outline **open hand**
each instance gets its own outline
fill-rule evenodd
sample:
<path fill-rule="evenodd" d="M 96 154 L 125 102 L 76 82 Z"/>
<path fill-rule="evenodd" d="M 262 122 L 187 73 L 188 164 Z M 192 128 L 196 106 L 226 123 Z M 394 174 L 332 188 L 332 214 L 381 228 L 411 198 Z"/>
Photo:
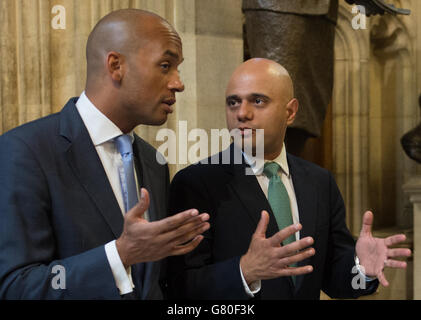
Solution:
<path fill-rule="evenodd" d="M 269 215 L 267 211 L 262 211 L 260 220 L 252 239 L 247 253 L 240 259 L 240 266 L 247 285 L 259 280 L 269 279 L 286 276 L 302 275 L 313 271 L 313 267 L 309 265 L 300 267 L 288 267 L 291 265 L 307 258 L 315 254 L 315 250 L 311 247 L 303 251 L 299 251 L 313 244 L 313 239 L 309 237 L 296 241 L 284 246 L 281 246 L 282 241 L 301 229 L 302 225 L 291 225 L 281 230 L 270 238 L 266 238 L 266 232 L 269 219 Z"/>
<path fill-rule="evenodd" d="M 407 267 L 406 262 L 395 260 L 389 258 L 404 257 L 409 257 L 411 254 L 411 250 L 407 249 L 394 249 L 389 247 L 407 240 L 406 239 L 405 235 L 401 234 L 391 236 L 384 239 L 372 237 L 373 212 L 367 211 L 363 217 L 363 223 L 361 232 L 356 244 L 356 253 L 359 259 L 365 275 L 373 277 L 377 277 L 381 284 L 386 287 L 389 284 L 383 272 L 385 267 L 398 268 L 403 269 Z"/>
<path fill-rule="evenodd" d="M 131 265 L 142 262 L 147 262 L 159 260 L 168 256 L 185 254 L 196 248 L 203 238 L 202 233 L 209 229 L 210 225 L 207 221 L 209 217 L 208 213 L 199 214 L 196 209 L 187 210 L 170 217 L 157 221 L 149 222 L 144 218 L 144 214 L 149 206 L 149 195 L 146 189 L 142 188 L 140 201 L 129 211 L 125 214 L 123 231 L 121 235 L 116 241 L 117 250 L 123 263 L 126 268 Z"/>

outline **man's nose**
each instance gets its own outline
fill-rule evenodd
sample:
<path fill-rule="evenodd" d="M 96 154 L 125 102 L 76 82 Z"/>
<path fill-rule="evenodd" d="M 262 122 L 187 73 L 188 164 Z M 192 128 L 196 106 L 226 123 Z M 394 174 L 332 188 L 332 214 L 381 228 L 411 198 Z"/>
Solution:
<path fill-rule="evenodd" d="M 184 91 L 184 88 L 185 90 L 184 84 L 181 80 L 178 74 L 174 76 L 168 84 L 168 88 L 173 91 L 180 92 Z"/>
<path fill-rule="evenodd" d="M 254 117 L 253 116 L 252 108 L 247 101 L 243 101 L 239 107 L 237 113 L 237 117 L 239 121 L 245 121 L 250 120 Z"/>

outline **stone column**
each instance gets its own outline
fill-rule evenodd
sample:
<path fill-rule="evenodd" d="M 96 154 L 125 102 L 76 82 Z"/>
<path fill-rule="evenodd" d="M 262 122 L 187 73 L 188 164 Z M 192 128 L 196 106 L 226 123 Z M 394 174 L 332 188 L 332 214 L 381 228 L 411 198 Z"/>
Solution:
<path fill-rule="evenodd" d="M 176 132 L 177 138 L 177 164 L 169 164 L 171 177 L 179 170 L 191 164 L 191 158 L 184 154 L 199 141 L 198 137 L 193 141 L 188 141 L 187 150 L 180 147 L 179 141 L 185 129 L 180 126 L 181 121 L 187 125 L 187 132 L 193 129 L 199 129 L 206 132 L 209 139 L 208 154 L 211 155 L 210 141 L 212 129 L 222 129 L 226 127 L 225 114 L 225 89 L 231 74 L 238 65 L 243 62 L 243 48 L 241 0 L 232 0 L 228 1 L 220 0 L 185 0 L 181 1 L 171 0 L 167 2 L 167 17 L 179 33 L 183 43 L 183 53 L 185 60 L 180 67 L 180 74 L 185 86 L 185 91 L 177 95 L 177 103 L 174 114 L 170 116 L 166 126 Z M 157 142 L 151 132 L 155 132 L 160 128 L 149 128 L 149 141 L 157 148 L 162 142 Z M 221 145 L 222 150 L 229 145 Z M 198 156 L 197 161 L 202 157 Z"/>
<path fill-rule="evenodd" d="M 414 273 L 414 300 L 421 300 L 421 273 L 416 271 L 421 269 L 421 176 L 416 176 L 409 180 L 403 187 L 404 192 L 410 195 L 410 201 L 413 205 L 414 209 L 413 235 L 414 235 L 413 265 Z"/>
<path fill-rule="evenodd" d="M 347 224 L 353 235 L 358 236 L 361 228 L 362 215 L 368 207 L 368 146 L 369 128 L 368 124 L 369 102 L 368 90 L 370 85 L 369 80 L 368 62 L 369 58 L 369 30 L 354 30 L 350 22 L 353 18 L 350 5 L 340 3 L 336 33 L 335 46 L 335 77 L 332 103 L 333 153 L 333 172 L 344 199 L 347 211 Z"/>

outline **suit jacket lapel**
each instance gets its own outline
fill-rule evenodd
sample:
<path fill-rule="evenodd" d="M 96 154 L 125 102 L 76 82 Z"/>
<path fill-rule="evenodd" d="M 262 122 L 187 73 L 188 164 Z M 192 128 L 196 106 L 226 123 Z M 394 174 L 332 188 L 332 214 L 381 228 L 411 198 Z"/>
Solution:
<path fill-rule="evenodd" d="M 160 219 L 157 215 L 157 206 L 159 202 L 157 198 L 157 193 L 152 191 L 156 190 L 160 190 L 159 181 L 155 181 L 158 179 L 153 179 L 153 167 L 149 163 L 150 159 L 146 159 L 145 153 L 142 152 L 142 141 L 139 137 L 135 136 L 134 151 L 136 155 L 136 163 L 140 166 L 137 171 L 138 181 L 140 187 L 143 187 L 148 190 L 150 199 L 150 205 L 148 211 L 150 221 L 154 221 Z"/>
<path fill-rule="evenodd" d="M 148 211 L 149 219 L 150 221 L 154 221 L 165 218 L 159 214 L 163 211 L 165 215 L 165 209 L 160 208 L 159 204 L 166 201 L 164 199 L 158 199 L 157 196 L 162 193 L 157 191 L 164 187 L 159 179 L 154 178 L 153 171 L 154 173 L 154 168 L 150 161 L 157 161 L 154 159 L 147 159 L 146 154 L 142 152 L 143 148 L 142 142 L 144 143 L 139 137 L 135 136 L 134 150 L 137 162 L 140 167 L 138 171 L 139 185 L 149 191 L 150 203 Z M 159 277 L 159 263 L 148 262 L 144 264 L 144 271 L 143 286 L 141 292 L 141 298 L 146 299 L 152 283 L 157 283 L 157 277 Z"/>
<path fill-rule="evenodd" d="M 297 163 L 290 155 L 287 155 L 288 163 L 291 174 L 299 212 L 299 219 L 303 229 L 300 232 L 300 239 L 310 236 L 314 238 L 315 232 L 317 212 L 317 194 L 316 186 L 313 185 L 305 168 Z M 306 275 L 296 277 L 296 290 L 299 288 Z M 310 263 L 311 258 L 308 258 L 298 263 L 298 266 L 303 266 Z"/>
<path fill-rule="evenodd" d="M 60 113 L 60 135 L 67 139 L 68 144 L 66 152 L 66 157 L 70 166 L 86 191 L 93 201 L 104 218 L 116 238 L 120 236 L 123 229 L 123 217 L 119 206 L 107 177 L 105 171 L 87 130 L 75 106 L 77 98 L 72 98 L 66 105 Z"/>
<path fill-rule="evenodd" d="M 243 164 L 232 164 L 227 168 L 233 175 L 230 185 L 236 195 L 243 204 L 246 209 L 245 211 L 250 219 L 249 220 L 252 224 L 253 230 L 255 230 L 260 219 L 262 210 L 266 210 L 269 214 L 269 223 L 267 227 L 266 236 L 268 238 L 272 236 L 279 231 L 279 230 L 276 220 L 269 203 L 255 175 L 246 175 L 246 168 L 248 165 L 244 164 L 245 162 L 244 158 L 242 158 Z M 289 276 L 286 280 L 289 285 L 291 290 L 294 286 L 292 280 Z M 232 152 L 233 146 L 231 144 L 231 162 L 233 158 Z M 279 285 L 282 285 L 283 281 L 277 281 Z M 266 295 L 263 291 L 261 295 Z"/>
<path fill-rule="evenodd" d="M 232 178 L 229 184 L 233 191 L 233 192 L 243 204 L 246 209 L 245 211 L 250 219 L 248 220 L 252 225 L 254 231 L 261 217 L 261 211 L 264 210 L 268 211 L 270 218 L 267 230 L 266 236 L 269 237 L 276 233 L 278 230 L 277 224 L 268 201 L 264 193 L 259 184 L 255 175 L 246 175 L 246 168 L 250 168 L 243 156 L 241 156 L 241 164 L 234 164 L 234 153 L 239 151 L 234 148 L 233 144 L 231 144 L 230 148 L 223 152 L 230 152 L 230 158 L 231 164 L 226 166 L 227 173 L 232 175 Z"/>
<path fill-rule="evenodd" d="M 232 165 L 233 178 L 230 182 L 230 185 L 233 191 L 242 203 L 246 209 L 245 211 L 250 219 L 250 223 L 252 223 L 253 229 L 254 231 L 260 219 L 262 210 L 266 210 L 269 214 L 269 223 L 267 228 L 266 237 L 270 237 L 274 234 L 279 231 L 277 225 L 276 221 L 272 212 L 270 205 L 267 200 L 264 193 L 259 184 L 255 175 L 246 175 L 246 165 Z"/>

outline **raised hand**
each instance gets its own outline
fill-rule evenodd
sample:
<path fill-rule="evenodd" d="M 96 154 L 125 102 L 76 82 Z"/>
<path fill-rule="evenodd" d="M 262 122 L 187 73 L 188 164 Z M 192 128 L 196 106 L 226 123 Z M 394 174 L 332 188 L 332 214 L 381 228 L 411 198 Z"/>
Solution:
<path fill-rule="evenodd" d="M 253 236 L 247 253 L 241 257 L 240 264 L 243 275 L 246 281 L 249 285 L 255 281 L 275 278 L 285 276 L 302 275 L 313 271 L 313 267 L 309 265 L 300 267 L 290 267 L 288 266 L 303 260 L 315 254 L 314 248 L 307 248 L 315 241 L 310 237 L 304 238 L 281 247 L 282 241 L 301 229 L 302 225 L 291 225 L 281 230 L 270 238 L 266 238 L 266 232 L 269 219 L 269 215 L 266 211 L 262 211 L 260 220 Z M 300 251 L 306 248 L 306 250 Z"/>
<path fill-rule="evenodd" d="M 126 268 L 131 265 L 142 262 L 146 262 L 159 260 L 168 256 L 185 254 L 196 248 L 203 238 L 202 233 L 210 228 L 210 224 L 206 222 L 209 218 L 208 213 L 199 214 L 196 209 L 187 210 L 170 217 L 157 221 L 149 222 L 144 218 L 144 214 L 149 206 L 149 195 L 146 189 L 141 188 L 141 198 L 137 205 L 127 212 L 124 218 L 124 225 L 122 234 L 116 241 L 117 250 L 123 263 Z"/>
<path fill-rule="evenodd" d="M 391 259 L 389 258 L 404 257 L 409 257 L 411 254 L 411 250 L 407 249 L 393 249 L 389 247 L 402 242 L 406 240 L 405 235 L 401 234 L 391 236 L 384 239 L 372 237 L 373 212 L 368 211 L 364 213 L 362 229 L 356 244 L 356 252 L 365 275 L 378 278 L 379 282 L 385 287 L 389 285 L 389 284 L 383 272 L 385 267 L 398 268 L 402 269 L 406 268 L 406 262 Z"/>

